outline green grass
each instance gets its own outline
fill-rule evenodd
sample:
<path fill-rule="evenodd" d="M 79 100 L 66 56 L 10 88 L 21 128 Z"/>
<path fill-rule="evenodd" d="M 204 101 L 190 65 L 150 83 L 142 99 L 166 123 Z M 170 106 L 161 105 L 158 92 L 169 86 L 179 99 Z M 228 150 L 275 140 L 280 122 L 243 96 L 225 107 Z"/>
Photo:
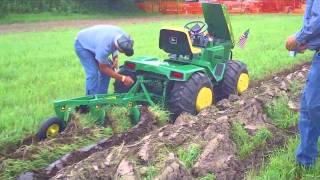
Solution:
<path fill-rule="evenodd" d="M 296 150 L 300 141 L 298 136 L 289 139 L 285 147 L 280 147 L 272 152 L 259 170 L 255 171 L 253 170 L 247 173 L 247 179 L 254 180 L 268 180 L 273 179 L 284 180 L 291 179 L 289 180 L 298 179 L 310 180 L 313 179 L 320 179 L 320 160 L 319 158 L 315 166 L 315 167 L 307 170 L 298 166 L 296 162 L 295 155 Z M 294 113 L 289 109 L 287 105 L 288 101 L 288 97 L 282 96 L 276 100 L 272 104 L 272 108 L 267 109 L 270 117 L 273 118 L 275 124 L 282 128 L 288 128 L 296 124 L 298 120 L 298 113 Z M 298 95 L 299 91 L 300 93 L 302 83 L 294 82 L 290 88 L 291 93 Z"/>
<path fill-rule="evenodd" d="M 169 121 L 170 112 L 167 110 L 166 110 L 160 106 L 156 105 L 149 107 L 150 112 L 154 115 L 157 120 L 158 124 L 158 126 L 162 126 L 168 123 Z"/>
<path fill-rule="evenodd" d="M 234 123 L 232 127 L 233 127 L 232 132 L 232 137 L 237 146 L 238 154 L 241 159 L 245 158 L 246 157 L 256 148 L 266 143 L 266 141 L 272 137 L 272 134 L 268 129 L 264 128 L 259 129 L 254 136 L 250 136 L 241 124 L 236 122 L 237 123 Z"/>
<path fill-rule="evenodd" d="M 214 174 L 208 173 L 207 175 L 199 178 L 197 179 L 201 180 L 215 180 L 216 178 Z"/>
<path fill-rule="evenodd" d="M 93 140 L 83 139 L 78 142 L 74 142 L 74 144 L 69 145 L 65 145 L 57 144 L 57 147 L 44 147 L 40 152 L 35 155 L 33 155 L 31 160 L 15 159 L 8 159 L 4 160 L 3 165 L 5 169 L 3 174 L 0 174 L 0 176 L 4 179 L 12 179 L 19 175 L 21 173 L 35 169 L 47 167 L 49 163 L 50 163 L 64 155 L 66 153 L 77 149 L 87 145 L 91 144 L 95 141 Z"/>
<path fill-rule="evenodd" d="M 112 135 L 112 128 L 104 128 L 100 129 L 92 134 L 88 135 L 79 136 L 75 138 L 73 143 L 69 144 L 54 143 L 50 143 L 45 146 L 33 145 L 27 146 L 28 152 L 31 152 L 33 154 L 31 156 L 25 159 L 13 159 L 9 158 L 0 163 L 0 179 L 13 179 L 17 176 L 24 172 L 41 168 L 45 168 L 51 163 L 67 153 L 92 144 L 99 140 L 99 139 L 108 137 Z"/>
<path fill-rule="evenodd" d="M 74 28 L 40 32 L 29 32 L 9 34 L 0 36 L 0 108 L 0 149 L 8 142 L 15 142 L 27 134 L 36 132 L 41 122 L 47 118 L 54 115 L 52 104 L 53 100 L 75 97 L 84 95 L 84 73 L 79 61 L 74 52 L 73 45 L 76 34 L 80 29 Z M 244 50 L 237 48 L 234 49 L 234 59 L 240 59 L 247 63 L 252 79 L 257 79 L 274 72 L 286 68 L 310 58 L 310 55 L 300 55 L 295 59 L 288 56 L 288 52 L 284 48 L 284 42 L 287 36 L 293 33 L 299 28 L 302 16 L 273 15 L 256 15 L 252 16 L 242 15 L 232 16 L 232 21 L 234 32 L 236 39 L 249 27 L 251 30 L 247 46 Z M 167 57 L 166 53 L 158 48 L 159 29 L 164 26 L 182 26 L 192 19 L 186 19 L 180 20 L 166 20 L 141 24 L 127 24 L 122 26 L 125 30 L 131 34 L 135 41 L 135 56 L 149 55 L 158 57 L 162 59 Z M 126 58 L 121 55 L 120 59 L 122 63 Z"/>
<path fill-rule="evenodd" d="M 130 118 L 130 114 L 127 107 L 118 107 L 116 106 L 112 108 L 107 113 L 109 118 L 110 117 L 111 117 L 110 121 L 112 121 L 111 124 L 112 128 L 114 133 L 122 133 L 128 131 L 132 126 Z"/>
<path fill-rule="evenodd" d="M 196 161 L 200 154 L 201 150 L 199 145 L 197 144 L 190 144 L 188 148 L 180 148 L 178 151 L 178 156 L 180 160 L 187 168 L 191 168 L 192 166 Z"/>
<path fill-rule="evenodd" d="M 271 102 L 266 106 L 267 114 L 271 119 L 274 125 L 280 128 L 286 129 L 296 125 L 298 121 L 298 118 L 299 114 L 288 108 L 289 97 L 287 95 L 283 95 L 276 99 Z"/>
<path fill-rule="evenodd" d="M 298 97 L 299 99 L 302 91 L 301 90 L 303 89 L 304 83 L 302 83 L 297 80 L 293 80 L 290 85 L 289 88 L 289 90 L 293 97 Z"/>
<path fill-rule="evenodd" d="M 145 13 L 139 11 L 137 12 L 121 12 L 95 13 L 88 14 L 74 13 L 61 13 L 49 12 L 37 13 L 15 14 L 9 14 L 1 18 L 0 19 L 0 24 L 24 23 L 36 22 L 47 21 L 68 20 L 74 20 L 95 19 L 110 19 L 121 18 L 140 17 L 145 16 Z"/>
<path fill-rule="evenodd" d="M 280 148 L 276 150 L 270 155 L 270 159 L 262 167 L 258 172 L 252 171 L 247 174 L 247 179 L 254 180 L 269 180 L 273 179 L 282 180 L 287 180 L 300 179 L 307 180 L 320 179 L 320 162 L 319 160 L 314 168 L 309 169 L 305 169 L 297 166 L 295 158 L 295 152 L 297 147 L 299 143 L 299 138 L 297 137 L 289 140 L 285 148 Z"/>
<path fill-rule="evenodd" d="M 144 179 L 149 180 L 153 180 L 156 176 L 158 172 L 157 168 L 155 166 L 151 165 L 150 164 L 147 168 L 146 174 L 144 178 Z"/>

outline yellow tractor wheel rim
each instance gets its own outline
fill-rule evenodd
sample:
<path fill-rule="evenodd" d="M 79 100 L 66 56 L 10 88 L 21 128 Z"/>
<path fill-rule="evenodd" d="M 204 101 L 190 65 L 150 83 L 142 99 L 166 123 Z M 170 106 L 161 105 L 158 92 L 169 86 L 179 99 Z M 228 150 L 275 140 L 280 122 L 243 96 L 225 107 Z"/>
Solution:
<path fill-rule="evenodd" d="M 213 93 L 211 89 L 206 87 L 202 87 L 199 91 L 199 92 L 196 99 L 196 111 L 199 112 L 205 108 L 211 106 L 213 101 Z"/>
<path fill-rule="evenodd" d="M 241 94 L 248 89 L 249 85 L 249 80 L 250 82 L 249 75 L 246 73 L 241 73 L 238 80 L 237 86 L 237 90 L 239 94 Z"/>
<path fill-rule="evenodd" d="M 54 137 L 58 135 L 60 128 L 61 127 L 57 124 L 51 124 L 53 125 L 49 126 L 46 132 L 46 136 L 49 138 L 50 137 Z"/>

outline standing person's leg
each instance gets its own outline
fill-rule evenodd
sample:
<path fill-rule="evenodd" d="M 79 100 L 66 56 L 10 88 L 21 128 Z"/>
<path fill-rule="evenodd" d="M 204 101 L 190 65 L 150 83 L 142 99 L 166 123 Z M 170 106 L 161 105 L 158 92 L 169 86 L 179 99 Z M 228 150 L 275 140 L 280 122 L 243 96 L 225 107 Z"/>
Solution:
<path fill-rule="evenodd" d="M 99 72 L 99 83 L 98 94 L 107 94 L 110 80 L 110 77 L 101 72 Z"/>
<path fill-rule="evenodd" d="M 99 84 L 98 80 L 99 76 L 99 70 L 98 63 L 96 62 L 94 54 L 88 50 L 83 48 L 77 40 L 75 43 L 75 50 L 85 71 L 86 77 L 86 95 L 93 95 L 98 93 Z"/>
<path fill-rule="evenodd" d="M 312 166 L 316 161 L 318 152 L 317 145 L 318 140 L 320 133 L 320 70 L 319 72 L 320 66 L 320 56 L 317 52 L 313 59 L 309 74 L 308 75 L 307 80 L 303 94 L 301 100 L 301 106 L 299 123 L 300 137 L 300 144 L 297 150 L 296 155 L 297 160 L 299 164 L 306 166 Z"/>
<path fill-rule="evenodd" d="M 105 74 L 100 71 L 99 72 L 99 81 L 98 94 L 107 94 L 110 80 L 110 77 L 109 76 Z M 110 58 L 109 61 L 111 62 Z"/>

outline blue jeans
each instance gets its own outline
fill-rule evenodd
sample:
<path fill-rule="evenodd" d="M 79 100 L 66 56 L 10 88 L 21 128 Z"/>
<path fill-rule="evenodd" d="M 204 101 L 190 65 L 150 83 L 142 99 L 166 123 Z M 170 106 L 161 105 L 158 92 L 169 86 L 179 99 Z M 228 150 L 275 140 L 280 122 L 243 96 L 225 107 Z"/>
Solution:
<path fill-rule="evenodd" d="M 299 164 L 309 167 L 314 165 L 316 161 L 318 153 L 317 144 L 320 133 L 320 54 L 319 52 L 314 55 L 310 70 L 307 79 L 304 91 L 301 97 L 301 104 L 299 124 L 300 136 L 300 144 L 296 152 L 296 158 Z"/>
<path fill-rule="evenodd" d="M 99 65 L 95 58 L 95 54 L 88 50 L 83 48 L 77 39 L 75 43 L 75 48 L 76 54 L 77 54 L 84 69 L 86 76 L 86 95 L 106 94 L 107 93 L 110 79 L 110 77 L 102 73 L 99 68 Z"/>

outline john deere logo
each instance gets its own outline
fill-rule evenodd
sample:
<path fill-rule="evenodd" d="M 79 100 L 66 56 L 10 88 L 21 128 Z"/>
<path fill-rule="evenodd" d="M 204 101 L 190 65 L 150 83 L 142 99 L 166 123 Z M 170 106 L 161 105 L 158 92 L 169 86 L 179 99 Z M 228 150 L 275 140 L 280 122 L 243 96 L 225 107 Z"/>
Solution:
<path fill-rule="evenodd" d="M 169 39 L 169 43 L 175 45 L 177 44 L 177 37 L 173 36 L 170 36 Z"/>

